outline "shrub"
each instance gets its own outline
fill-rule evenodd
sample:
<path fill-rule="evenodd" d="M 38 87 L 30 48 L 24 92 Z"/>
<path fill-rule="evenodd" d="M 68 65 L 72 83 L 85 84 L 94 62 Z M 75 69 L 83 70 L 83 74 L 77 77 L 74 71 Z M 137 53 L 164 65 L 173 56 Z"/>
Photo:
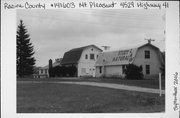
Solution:
<path fill-rule="evenodd" d="M 73 77 L 77 75 L 77 68 L 74 66 L 64 67 L 66 66 L 58 66 L 54 67 L 48 71 L 52 74 L 50 74 L 51 76 L 49 77 L 64 77 L 68 76 Z"/>
<path fill-rule="evenodd" d="M 53 68 L 55 76 L 57 77 L 61 77 L 62 75 L 62 70 L 60 66 L 57 66 Z"/>
<path fill-rule="evenodd" d="M 130 64 L 126 66 L 125 71 L 125 78 L 128 79 L 135 79 L 133 80 L 143 79 L 142 66 L 139 67 L 133 64 Z"/>

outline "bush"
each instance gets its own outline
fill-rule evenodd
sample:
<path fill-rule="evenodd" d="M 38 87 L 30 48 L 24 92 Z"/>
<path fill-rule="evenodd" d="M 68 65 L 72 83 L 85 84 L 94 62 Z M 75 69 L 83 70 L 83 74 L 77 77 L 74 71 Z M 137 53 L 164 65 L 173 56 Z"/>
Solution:
<path fill-rule="evenodd" d="M 71 77 L 77 76 L 77 68 L 74 66 L 64 67 L 66 66 L 57 66 L 55 67 L 51 68 L 53 69 L 49 69 L 50 77 L 68 77 L 66 76 Z"/>
<path fill-rule="evenodd" d="M 62 75 L 62 68 L 59 66 L 57 66 L 53 68 L 54 73 L 56 77 L 61 77 Z"/>
<path fill-rule="evenodd" d="M 135 79 L 133 80 L 143 79 L 142 66 L 139 67 L 133 64 L 130 64 L 126 66 L 125 71 L 125 78 L 128 79 Z"/>

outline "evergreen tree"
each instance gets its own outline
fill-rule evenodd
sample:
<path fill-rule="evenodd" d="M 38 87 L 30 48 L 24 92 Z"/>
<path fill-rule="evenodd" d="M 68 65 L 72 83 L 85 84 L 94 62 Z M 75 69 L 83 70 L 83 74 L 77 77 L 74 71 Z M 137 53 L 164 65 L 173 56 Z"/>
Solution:
<path fill-rule="evenodd" d="M 27 33 L 27 29 L 26 29 L 22 20 L 20 20 L 20 23 L 17 30 L 16 40 L 17 42 L 17 48 L 16 46 L 17 50 L 16 49 L 17 53 L 17 74 L 19 77 L 32 75 L 34 71 L 33 72 L 35 62 L 35 58 L 33 57 L 32 57 L 34 53 L 32 43 L 30 41 L 30 37 L 29 39 L 30 35 L 28 34 Z"/>

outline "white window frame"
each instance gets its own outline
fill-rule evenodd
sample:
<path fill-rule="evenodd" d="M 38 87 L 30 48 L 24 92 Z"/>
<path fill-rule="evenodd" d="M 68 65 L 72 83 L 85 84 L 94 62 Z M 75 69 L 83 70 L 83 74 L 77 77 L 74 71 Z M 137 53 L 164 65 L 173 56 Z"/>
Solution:
<path fill-rule="evenodd" d="M 95 54 L 91 53 L 90 56 L 90 60 L 96 60 L 95 59 Z M 93 54 L 93 59 L 91 57 Z"/>

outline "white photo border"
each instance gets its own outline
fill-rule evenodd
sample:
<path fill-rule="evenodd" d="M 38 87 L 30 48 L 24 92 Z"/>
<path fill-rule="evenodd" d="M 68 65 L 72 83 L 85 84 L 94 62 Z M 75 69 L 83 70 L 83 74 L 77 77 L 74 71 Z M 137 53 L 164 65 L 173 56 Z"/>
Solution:
<path fill-rule="evenodd" d="M 16 32 L 17 28 L 16 21 L 16 9 L 5 9 L 4 3 L 19 4 L 24 4 L 24 2 L 37 3 L 43 3 L 48 4 L 56 1 L 46 0 L 34 0 L 28 1 L 18 0 L 14 1 L 8 0 L 1 0 L 1 17 L 2 15 L 1 24 L 1 114 L 2 118 L 57 118 L 61 117 L 66 118 L 73 117 L 78 117 L 82 118 L 87 117 L 91 118 L 96 117 L 113 117 L 117 118 L 121 117 L 126 118 L 145 118 L 143 117 L 150 118 L 175 118 L 179 116 L 179 111 L 173 111 L 173 103 L 174 97 L 173 95 L 174 91 L 173 87 L 174 79 L 174 75 L 177 71 L 178 75 L 178 80 L 180 77 L 180 44 L 179 37 L 180 39 L 179 32 L 179 1 L 168 1 L 169 6 L 166 10 L 166 67 L 166 84 L 165 113 L 121 113 L 91 114 L 83 114 L 79 113 L 75 114 L 62 113 L 40 113 L 36 114 L 34 113 L 30 114 L 22 113 L 16 113 L 16 75 Z M 50 5 L 45 9 L 51 9 Z M 163 3 L 165 1 L 159 1 L 159 3 Z M 63 2 L 61 0 L 55 2 Z M 179 90 L 177 96 L 179 97 Z M 77 2 L 68 0 L 68 1 L 73 2 Z M 138 7 L 133 9 L 139 9 Z M 176 100 L 179 102 L 179 98 Z M 101 0 L 97 2 L 102 2 Z M 118 9 L 120 8 L 115 8 Z"/>

